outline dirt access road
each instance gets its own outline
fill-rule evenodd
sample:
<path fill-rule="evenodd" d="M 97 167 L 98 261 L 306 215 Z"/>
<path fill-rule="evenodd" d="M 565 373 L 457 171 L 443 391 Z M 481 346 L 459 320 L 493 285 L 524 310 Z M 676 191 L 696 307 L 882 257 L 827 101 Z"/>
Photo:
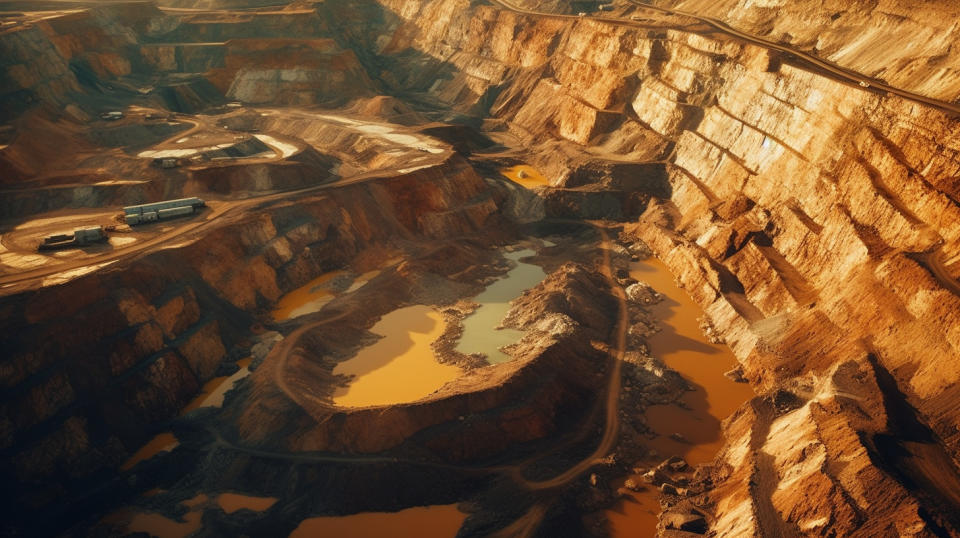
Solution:
<path fill-rule="evenodd" d="M 532 481 L 524 478 L 522 472 L 524 464 L 510 467 L 500 466 L 486 469 L 495 472 L 507 471 L 519 485 L 530 490 L 542 490 L 554 488 L 567 484 L 592 467 L 612 449 L 616 440 L 619 427 L 618 409 L 621 387 L 623 358 L 626 351 L 626 340 L 629 321 L 625 292 L 613 275 L 610 253 L 614 245 L 606 229 L 598 223 L 590 223 L 602 236 L 602 254 L 601 271 L 618 300 L 618 316 L 612 365 L 608 379 L 605 398 L 604 428 L 602 437 L 595 450 L 587 457 L 557 476 L 543 481 Z M 286 371 L 289 358 L 298 352 L 301 337 L 314 328 L 340 320 L 354 312 L 349 308 L 326 318 L 301 326 L 285 337 L 274 351 L 279 356 L 272 374 L 276 385 L 287 397 L 315 418 L 324 419 L 331 408 L 329 403 L 314 400 L 293 390 L 287 382 Z M 590 427 L 589 420 L 585 427 Z"/>
<path fill-rule="evenodd" d="M 861 88 L 865 91 L 884 92 L 901 97 L 907 100 L 938 109 L 952 116 L 960 116 L 960 106 L 889 85 L 800 50 L 773 42 L 755 35 L 740 31 L 719 20 L 682 11 L 650 5 L 637 0 L 627 0 L 640 8 L 664 14 L 687 18 L 709 26 L 713 31 L 769 49 L 783 52 L 807 64 L 818 71 L 835 79 Z M 517 7 L 504 0 L 490 0 L 493 4 L 509 11 L 543 17 L 567 19 L 579 19 L 579 16 L 541 12 Z M 651 26 L 642 22 L 622 18 L 590 15 L 583 18 L 619 26 L 646 28 Z M 673 25 L 665 24 L 657 27 L 668 27 L 678 30 L 696 33 L 707 33 L 694 29 L 689 25 Z"/>

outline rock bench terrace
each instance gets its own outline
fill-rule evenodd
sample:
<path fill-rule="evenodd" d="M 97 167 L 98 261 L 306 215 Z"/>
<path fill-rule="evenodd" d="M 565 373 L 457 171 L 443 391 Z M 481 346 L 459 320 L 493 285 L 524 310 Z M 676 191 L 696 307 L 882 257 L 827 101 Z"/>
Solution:
<path fill-rule="evenodd" d="M 14 536 L 399 536 L 425 528 L 434 536 L 960 536 L 960 61 L 957 6 L 945 0 L 811 1 L 327 0 L 323 2 L 0 0 L 0 471 L 5 493 L 3 534 Z"/>

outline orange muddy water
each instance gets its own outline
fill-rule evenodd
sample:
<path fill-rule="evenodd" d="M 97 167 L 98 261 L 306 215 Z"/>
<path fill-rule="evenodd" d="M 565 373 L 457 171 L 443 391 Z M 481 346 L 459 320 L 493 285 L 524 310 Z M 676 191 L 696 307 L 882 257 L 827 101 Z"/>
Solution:
<path fill-rule="evenodd" d="M 294 318 L 299 316 L 318 311 L 336 296 L 328 286 L 332 280 L 346 272 L 338 270 L 323 274 L 304 285 L 284 295 L 278 302 L 273 314 L 275 321 L 282 321 Z"/>
<path fill-rule="evenodd" d="M 208 500 L 207 495 L 202 494 L 181 503 L 190 510 L 181 516 L 182 521 L 171 519 L 159 513 L 142 511 L 132 508 L 124 508 L 105 517 L 103 521 L 121 525 L 127 533 L 143 533 L 160 538 L 184 538 L 193 534 L 200 530 L 202 522 L 202 507 Z"/>
<path fill-rule="evenodd" d="M 511 180 L 527 188 L 541 187 L 550 185 L 548 180 L 537 170 L 531 166 L 525 165 L 518 165 L 501 170 L 502 174 Z"/>
<path fill-rule="evenodd" d="M 695 388 L 681 399 L 688 409 L 672 405 L 651 406 L 646 413 L 647 424 L 660 435 L 647 443 L 660 454 L 654 461 L 646 462 L 652 465 L 672 455 L 682 456 L 692 465 L 711 461 L 722 446 L 720 422 L 754 394 L 749 385 L 735 382 L 722 375 L 737 365 L 736 360 L 729 348 L 709 342 L 700 330 L 698 320 L 703 311 L 675 283 L 672 275 L 659 260 L 652 259 L 631 264 L 630 276 L 649 285 L 665 296 L 665 300 L 653 307 L 653 316 L 661 322 L 661 330 L 648 340 L 651 354 L 682 375 Z M 627 500 L 608 512 L 612 535 L 619 538 L 648 537 L 654 535 L 660 509 L 657 490 L 649 486 L 645 490 L 631 494 Z M 669 437 L 675 432 L 690 442 L 679 442 Z M 639 476 L 634 479 L 643 484 Z"/>
<path fill-rule="evenodd" d="M 319 311 L 328 303 L 340 294 L 349 293 L 355 291 L 380 274 L 380 270 L 369 271 L 355 278 L 347 290 L 337 291 L 334 285 L 334 280 L 349 275 L 347 270 L 336 270 L 321 275 L 302 286 L 289 292 L 280 298 L 272 313 L 275 321 L 283 321 Z"/>
<path fill-rule="evenodd" d="M 126 533 L 143 533 L 160 538 L 184 538 L 200 530 L 201 526 L 202 512 L 196 511 L 191 511 L 184 514 L 182 522 L 175 521 L 157 513 L 139 513 L 132 516 L 126 526 Z"/>
<path fill-rule="evenodd" d="M 217 504 L 228 514 L 244 509 L 259 512 L 265 511 L 278 501 L 276 498 L 266 497 L 256 497 L 233 493 L 222 493 L 217 498 Z"/>
<path fill-rule="evenodd" d="M 454 538 L 467 515 L 457 510 L 456 505 L 440 505 L 438 506 L 415 507 L 392 513 L 363 513 L 341 517 L 320 517 L 304 520 L 289 537 L 293 538 L 335 537 L 340 538 Z"/>
<path fill-rule="evenodd" d="M 121 470 L 125 471 L 131 469 L 139 463 L 147 460 L 162 452 L 171 450 L 179 444 L 177 439 L 171 432 L 166 432 L 158 435 L 138 450 L 121 466 Z"/>
<path fill-rule="evenodd" d="M 373 344 L 364 348 L 354 357 L 336 366 L 333 373 L 356 376 L 348 386 L 339 388 L 332 397 L 336 405 L 347 407 L 377 406 L 410 402 L 425 397 L 459 376 L 462 372 L 458 367 L 438 363 L 430 344 L 440 336 L 445 328 L 439 313 L 422 304 L 399 309 L 384 316 L 370 331 L 384 337 Z"/>
<path fill-rule="evenodd" d="M 181 411 L 181 415 L 198 408 L 205 407 L 218 407 L 222 406 L 225 394 L 238 382 L 250 374 L 249 366 L 252 361 L 252 356 L 236 362 L 241 368 L 230 376 L 217 377 L 212 379 L 205 384 L 199 394 Z"/>

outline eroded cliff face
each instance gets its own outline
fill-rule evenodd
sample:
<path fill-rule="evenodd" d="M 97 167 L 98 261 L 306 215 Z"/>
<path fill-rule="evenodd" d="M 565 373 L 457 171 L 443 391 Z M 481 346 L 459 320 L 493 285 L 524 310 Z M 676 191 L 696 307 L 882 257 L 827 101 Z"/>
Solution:
<path fill-rule="evenodd" d="M 925 2 L 920 6 L 908 0 L 874 0 L 863 2 L 802 2 L 779 0 L 766 0 L 761 2 L 692 0 L 667 0 L 654 2 L 658 5 L 721 20 L 740 30 L 780 43 L 790 45 L 894 86 L 946 101 L 954 101 L 960 93 L 960 58 L 952 45 L 959 11 L 955 3 L 944 1 Z"/>
<path fill-rule="evenodd" d="M 715 530 L 722 534 L 759 533 L 761 527 L 813 534 L 844 520 L 847 532 L 958 532 L 955 459 L 960 450 L 956 372 L 960 372 L 960 295 L 956 279 L 960 212 L 956 120 L 935 109 L 796 66 L 779 53 L 720 36 L 519 14 L 454 0 L 421 3 L 383 2 L 387 18 L 375 50 L 391 59 L 417 55 L 437 73 L 450 72 L 430 87 L 430 94 L 465 112 L 482 107 L 534 147 L 588 146 L 603 159 L 650 154 L 650 148 L 668 148 L 669 197 L 652 205 L 631 232 L 647 243 L 706 312 L 715 330 L 735 350 L 760 397 L 730 420 L 728 448 L 719 462 L 726 478 L 718 481 Z M 935 85 L 939 96 L 953 96 L 949 81 Z M 923 13 L 912 16 L 894 32 L 907 32 Z M 802 493 L 805 483 L 825 492 L 824 497 Z M 810 450 L 788 449 L 792 441 L 809 444 Z M 901 76 L 911 71 L 894 61 Z M 776 406 L 777 395 L 792 403 Z M 554 176 L 565 182 L 562 166 Z"/>

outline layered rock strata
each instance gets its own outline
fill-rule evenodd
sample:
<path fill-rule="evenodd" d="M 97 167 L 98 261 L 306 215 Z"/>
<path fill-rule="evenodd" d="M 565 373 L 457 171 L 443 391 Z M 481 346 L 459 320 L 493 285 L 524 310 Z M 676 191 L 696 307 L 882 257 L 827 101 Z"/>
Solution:
<path fill-rule="evenodd" d="M 431 61 L 454 67 L 451 78 L 436 83 L 429 93 L 465 110 L 489 102 L 491 115 L 507 120 L 511 129 L 534 142 L 546 136 L 581 145 L 601 142 L 627 154 L 642 137 L 660 137 L 672 147 L 667 166 L 671 189 L 667 203 L 652 208 L 635 232 L 664 260 L 742 361 L 747 376 L 759 392 L 787 390 L 801 401 L 801 408 L 755 433 L 730 464 L 733 468 L 757 468 L 738 457 L 756 453 L 767 468 L 765 489 L 727 482 L 750 502 L 718 505 L 717 532 L 734 534 L 769 526 L 808 532 L 856 513 L 852 529 L 957 529 L 956 504 L 948 492 L 957 475 L 954 455 L 960 453 L 955 372 L 960 328 L 956 258 L 960 217 L 956 121 L 936 109 L 795 66 L 777 52 L 716 35 L 700 35 L 668 28 L 654 30 L 520 14 L 453 1 L 382 5 L 397 21 L 384 28 L 382 54 L 412 49 Z M 891 407 L 914 408 L 920 446 L 894 441 L 903 419 L 877 415 L 867 423 L 857 417 L 877 407 L 849 396 L 857 390 L 803 390 L 783 387 L 818 386 L 849 362 L 865 376 L 885 380 L 864 391 Z M 780 437 L 806 439 L 823 455 L 822 465 L 774 451 Z M 790 494 L 804 477 L 824 481 L 844 502 L 818 502 Z M 941 473 L 910 464 L 912 451 L 943 454 Z M 880 499 L 865 494 L 878 479 L 901 485 Z M 841 465 L 851 451 L 861 454 L 862 472 Z M 903 510 L 921 514 L 895 523 Z"/>

